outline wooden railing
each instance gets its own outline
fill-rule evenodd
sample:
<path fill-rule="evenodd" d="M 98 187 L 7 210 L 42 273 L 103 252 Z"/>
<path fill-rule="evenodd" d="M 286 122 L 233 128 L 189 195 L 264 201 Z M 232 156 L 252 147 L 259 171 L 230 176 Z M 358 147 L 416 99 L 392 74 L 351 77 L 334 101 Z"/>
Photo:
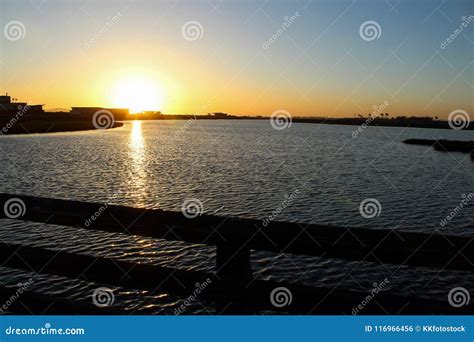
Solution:
<path fill-rule="evenodd" d="M 367 297 L 367 292 L 261 280 L 253 278 L 250 259 L 250 251 L 255 250 L 358 261 L 432 268 L 446 270 L 473 271 L 474 253 L 473 239 L 463 237 L 420 233 L 386 229 L 345 228 L 308 224 L 282 222 L 271 222 L 264 227 L 261 221 L 248 219 L 202 215 L 192 219 L 186 218 L 182 213 L 129 207 L 5 194 L 0 194 L 0 205 L 13 198 L 21 200 L 25 206 L 24 214 L 14 219 L 49 224 L 179 241 L 195 244 L 216 246 L 216 273 L 189 271 L 129 262 L 108 258 L 102 258 L 9 243 L 0 243 L 0 266 L 118 286 L 126 288 L 146 290 L 155 293 L 167 293 L 187 297 L 195 290 L 195 284 L 211 279 L 210 285 L 199 294 L 199 299 L 215 302 L 217 313 L 249 314 L 267 310 L 294 313 L 333 314 L 349 314 Z M 457 308 L 448 304 L 447 297 L 426 300 L 411 296 L 381 290 L 374 300 L 366 304 L 360 314 L 400 313 L 405 314 L 457 314 L 472 313 L 472 304 Z M 22 305 L 16 303 L 9 309 L 15 312 L 25 313 L 24 306 L 36 309 L 49 308 L 47 313 L 115 313 L 115 308 L 111 307 L 104 311 L 96 307 L 28 292 L 28 296 L 22 297 Z M 284 286 L 291 292 L 292 302 L 282 308 L 276 307 L 270 302 L 270 294 L 275 288 Z M 0 301 L 8 299 L 10 289 L 0 287 Z M 7 218 L 4 210 L 0 210 L 0 218 Z"/>

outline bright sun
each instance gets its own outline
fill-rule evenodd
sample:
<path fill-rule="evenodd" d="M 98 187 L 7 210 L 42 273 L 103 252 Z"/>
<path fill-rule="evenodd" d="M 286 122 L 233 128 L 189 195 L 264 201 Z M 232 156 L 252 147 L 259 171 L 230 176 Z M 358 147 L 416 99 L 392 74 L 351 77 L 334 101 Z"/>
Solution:
<path fill-rule="evenodd" d="M 135 113 L 149 110 L 152 111 L 157 111 L 162 110 L 163 102 L 163 91 L 153 80 L 142 78 L 125 78 L 127 79 L 120 80 L 113 88 L 111 93 L 113 106 L 120 108 L 129 108 L 131 113 Z"/>

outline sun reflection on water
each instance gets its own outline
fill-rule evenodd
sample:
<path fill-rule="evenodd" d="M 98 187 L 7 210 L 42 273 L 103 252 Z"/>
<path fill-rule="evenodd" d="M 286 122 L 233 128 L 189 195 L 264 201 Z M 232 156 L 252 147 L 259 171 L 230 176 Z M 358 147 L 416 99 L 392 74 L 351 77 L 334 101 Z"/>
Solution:
<path fill-rule="evenodd" d="M 142 130 L 142 121 L 133 121 L 128 146 L 131 166 L 130 171 L 129 184 L 137 205 L 142 206 L 146 204 L 145 200 L 146 196 L 146 186 L 147 176 L 145 166 L 146 161 L 145 148 L 145 143 Z"/>
<path fill-rule="evenodd" d="M 131 132 L 130 141 L 130 145 L 131 149 L 133 149 L 136 154 L 141 154 L 143 153 L 144 141 L 142 129 L 142 122 L 140 121 L 133 121 L 132 125 L 133 124 Z"/>

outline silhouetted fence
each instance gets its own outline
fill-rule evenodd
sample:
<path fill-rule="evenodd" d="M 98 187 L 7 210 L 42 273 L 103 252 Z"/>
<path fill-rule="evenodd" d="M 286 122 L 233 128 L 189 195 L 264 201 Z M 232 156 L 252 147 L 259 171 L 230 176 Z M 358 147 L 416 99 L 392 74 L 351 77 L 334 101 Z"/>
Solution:
<path fill-rule="evenodd" d="M 179 212 L 133 208 L 129 207 L 5 194 L 0 194 L 0 203 L 5 203 L 12 198 L 20 199 L 25 205 L 26 211 L 15 219 L 100 231 L 187 242 L 193 244 L 211 245 L 216 247 L 216 273 L 190 271 L 79 254 L 8 243 L 0 243 L 0 264 L 6 267 L 112 285 L 132 289 L 146 290 L 152 293 L 167 293 L 187 298 L 195 289 L 197 284 L 212 279 L 208 287 L 200 293 L 198 299 L 215 302 L 217 313 L 249 314 L 265 311 L 277 311 L 302 314 L 350 314 L 367 296 L 368 292 L 254 279 L 250 259 L 250 251 L 254 250 L 342 259 L 354 261 L 456 270 L 473 271 L 474 243 L 470 238 L 382 229 L 345 228 L 302 223 L 270 222 L 265 228 L 259 220 L 202 215 L 190 220 Z M 447 295 L 427 300 L 382 290 L 361 310 L 360 314 L 431 314 L 461 314 L 472 313 L 473 305 L 456 308 L 448 304 Z M 20 313 L 32 312 L 53 314 L 128 313 L 111 307 L 103 309 L 91 305 L 34 293 L 28 291 L 8 309 Z M 285 287 L 291 294 L 291 302 L 282 307 L 276 307 L 270 299 L 272 291 L 278 287 Z M 0 301 L 6 301 L 11 295 L 11 289 L 0 287 Z M 7 218 L 4 211 L 0 211 L 0 218 Z M 97 219 L 86 222 L 92 215 Z"/>

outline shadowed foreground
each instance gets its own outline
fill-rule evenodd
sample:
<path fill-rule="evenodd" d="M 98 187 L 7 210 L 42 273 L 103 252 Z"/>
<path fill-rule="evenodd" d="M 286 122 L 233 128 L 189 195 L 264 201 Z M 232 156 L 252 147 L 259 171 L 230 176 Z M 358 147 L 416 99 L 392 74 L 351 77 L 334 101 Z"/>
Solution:
<path fill-rule="evenodd" d="M 181 270 L 173 268 L 126 262 L 110 258 L 97 258 L 92 256 L 25 246 L 12 243 L 2 243 L 0 247 L 0 264 L 7 267 L 73 278 L 127 288 L 141 289 L 154 293 L 167 293 L 187 297 L 195 291 L 197 283 L 206 285 L 199 295 L 201 299 L 216 303 L 216 314 L 244 314 L 266 312 L 281 312 L 295 314 L 350 314 L 365 301 L 363 307 L 357 310 L 357 314 L 467 314 L 472 312 L 473 304 L 455 308 L 448 303 L 447 297 L 423 299 L 418 296 L 391 291 L 358 291 L 335 288 L 316 287 L 284 282 L 266 281 L 254 278 L 250 261 L 250 250 L 261 250 L 273 252 L 336 258 L 360 261 L 466 271 L 471 271 L 474 258 L 474 243 L 472 239 L 456 236 L 407 232 L 398 230 L 356 229 L 309 224 L 304 227 L 296 223 L 270 221 L 264 233 L 259 220 L 203 215 L 190 220 L 180 212 L 175 212 L 24 196 L 0 194 L 0 202 L 16 201 L 24 206 L 23 215 L 16 215 L 15 219 L 87 229 L 144 236 L 190 243 L 216 246 L 216 273 L 211 273 Z M 110 313 L 110 309 L 122 313 L 118 307 L 108 307 L 106 312 L 91 305 L 76 305 L 72 301 L 37 294 L 31 291 L 19 304 L 10 308 L 11 312 L 26 313 L 24 306 L 47 310 L 48 314 L 64 314 L 61 303 L 75 309 L 66 313 Z M 6 289 L 2 289 L 1 299 L 9 294 Z M 276 290 L 280 290 L 280 297 L 272 297 Z M 7 218 L 6 213 L 0 212 L 0 218 Z M 285 298 L 284 305 L 279 305 L 281 298 Z M 86 223 L 86 219 L 91 217 L 95 219 Z"/>

